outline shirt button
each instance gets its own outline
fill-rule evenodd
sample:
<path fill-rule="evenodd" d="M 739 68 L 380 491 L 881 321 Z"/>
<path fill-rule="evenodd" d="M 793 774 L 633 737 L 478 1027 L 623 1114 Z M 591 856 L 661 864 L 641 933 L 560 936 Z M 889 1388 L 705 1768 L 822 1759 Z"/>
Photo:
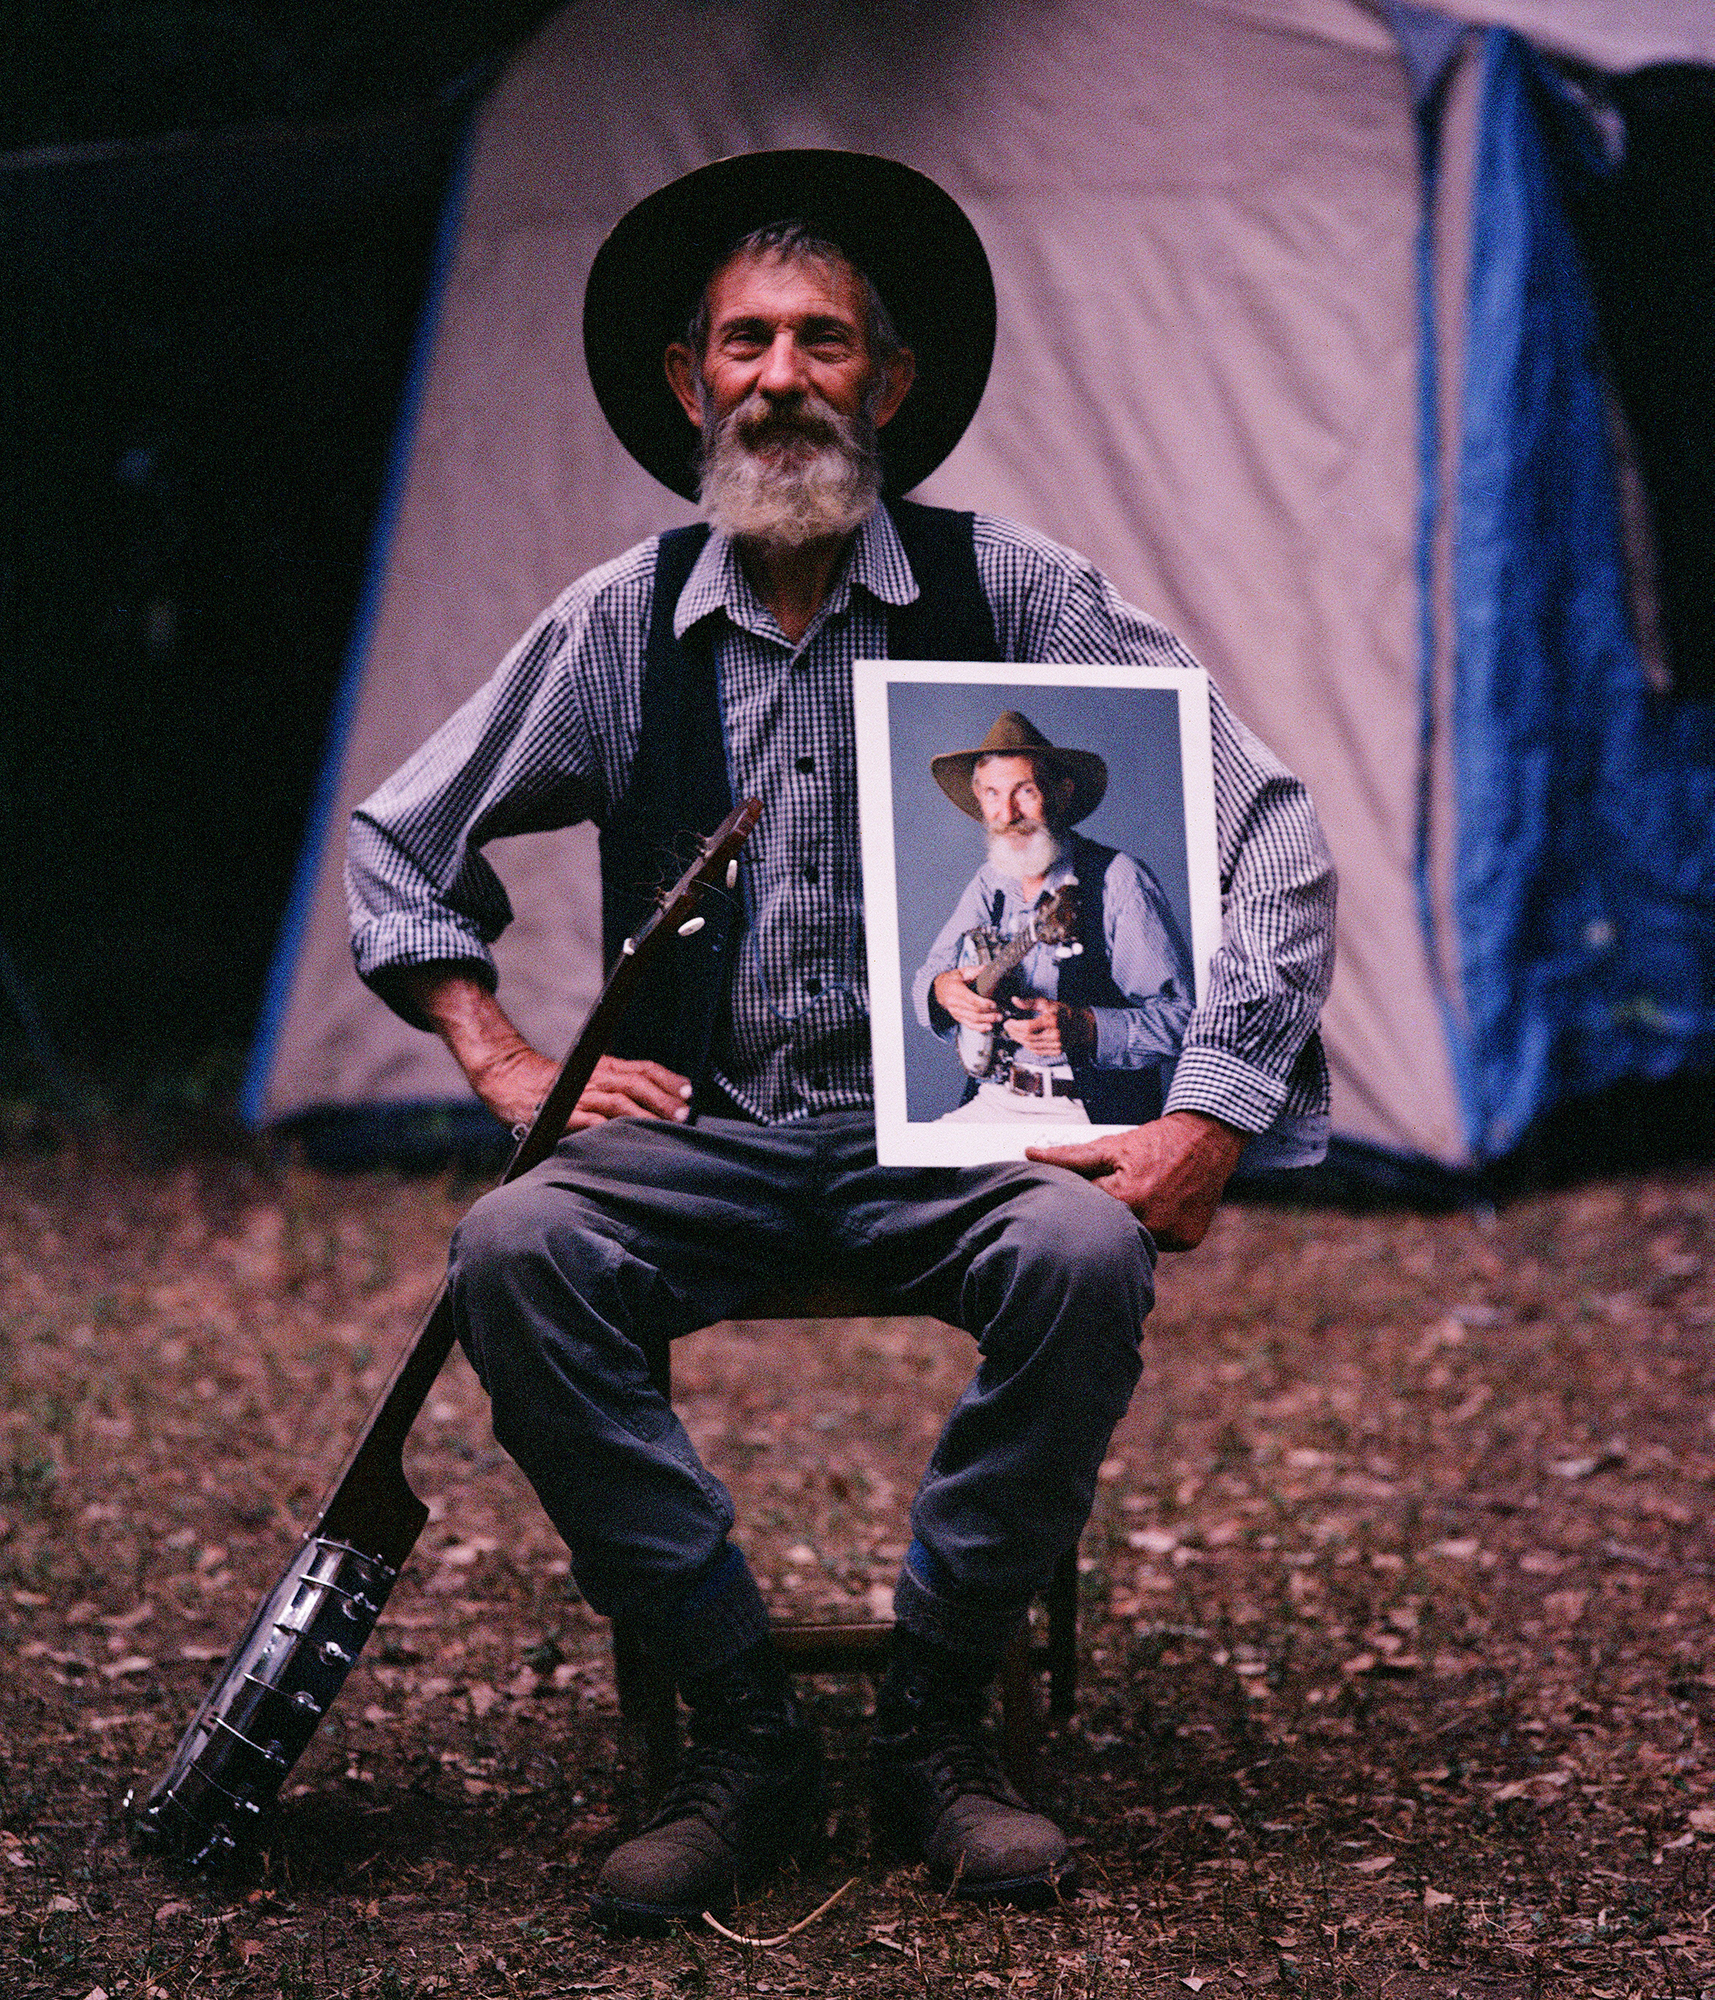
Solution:
<path fill-rule="evenodd" d="M 809 885 L 816 885 L 819 881 L 819 867 L 813 863 L 806 863 L 803 869 L 803 878 Z"/>
<path fill-rule="evenodd" d="M 796 760 L 796 769 L 803 774 L 812 773 L 815 767 L 815 761 L 813 756 L 807 753 L 799 756 Z"/>
<path fill-rule="evenodd" d="M 805 979 L 805 992 L 812 997 L 818 997 L 822 991 L 822 982 L 817 978 L 813 976 Z"/>

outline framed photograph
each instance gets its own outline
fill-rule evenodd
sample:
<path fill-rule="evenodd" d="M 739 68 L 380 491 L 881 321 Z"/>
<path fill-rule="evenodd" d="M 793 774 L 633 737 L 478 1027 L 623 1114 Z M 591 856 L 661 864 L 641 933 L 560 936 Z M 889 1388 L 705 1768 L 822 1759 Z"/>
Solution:
<path fill-rule="evenodd" d="M 1159 1114 L 1189 1014 L 1204 992 L 1219 937 L 1220 910 L 1207 678 L 1200 670 L 1135 666 L 859 661 L 853 670 L 879 1160 L 888 1165 L 971 1164 L 1022 1157 L 1027 1145 L 1067 1143 L 1129 1128 Z"/>

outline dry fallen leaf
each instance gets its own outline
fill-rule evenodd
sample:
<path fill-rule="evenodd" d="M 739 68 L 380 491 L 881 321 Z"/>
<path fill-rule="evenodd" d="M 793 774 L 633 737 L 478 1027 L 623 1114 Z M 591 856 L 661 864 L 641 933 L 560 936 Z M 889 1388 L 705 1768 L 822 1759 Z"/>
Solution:
<path fill-rule="evenodd" d="M 1135 1551 L 1143 1551 L 1159 1556 L 1171 1554 L 1179 1546 L 1180 1537 L 1170 1530 L 1155 1528 L 1146 1528 L 1128 1532 L 1125 1538 L 1127 1547 Z"/>
<path fill-rule="evenodd" d="M 150 1599 L 141 1601 L 127 1613 L 101 1616 L 100 1622 L 112 1632 L 120 1632 L 132 1629 L 154 1616 L 155 1608 Z"/>
<path fill-rule="evenodd" d="M 128 1655 L 119 1659 L 101 1666 L 99 1670 L 102 1676 L 111 1680 L 152 1670 L 156 1663 L 153 1658 L 139 1655 Z"/>

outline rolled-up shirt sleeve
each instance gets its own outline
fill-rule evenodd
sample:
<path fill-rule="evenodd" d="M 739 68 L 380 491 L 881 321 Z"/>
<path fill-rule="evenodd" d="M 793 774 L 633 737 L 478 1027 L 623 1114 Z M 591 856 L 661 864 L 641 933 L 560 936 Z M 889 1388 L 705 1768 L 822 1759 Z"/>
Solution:
<path fill-rule="evenodd" d="M 394 776 L 354 810 L 349 826 L 345 877 L 354 958 L 359 975 L 396 1011 L 416 1022 L 397 982 L 401 970 L 433 963 L 455 963 L 492 988 L 496 978 L 490 947 L 512 918 L 505 887 L 480 850 L 493 839 L 603 818 L 612 782 L 581 699 L 579 667 L 599 645 L 599 611 L 574 591 L 544 614 L 501 664 L 494 677 L 455 713 Z"/>
<path fill-rule="evenodd" d="M 1313 1031 L 1332 976 L 1336 885 L 1333 864 L 1307 793 L 1211 693 L 1222 902 L 1221 942 L 1212 963 L 1207 996 L 1190 1020 L 1167 1108 L 1203 1110 L 1252 1132 L 1263 1132 L 1283 1117 L 1327 1117 L 1327 1071 Z"/>

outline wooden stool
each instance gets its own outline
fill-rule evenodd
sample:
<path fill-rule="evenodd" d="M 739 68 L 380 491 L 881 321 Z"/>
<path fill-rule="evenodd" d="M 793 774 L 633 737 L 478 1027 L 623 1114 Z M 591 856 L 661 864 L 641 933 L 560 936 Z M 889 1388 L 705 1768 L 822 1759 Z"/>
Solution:
<path fill-rule="evenodd" d="M 1044 1667 L 1049 1677 L 1049 1714 L 1058 1720 L 1072 1713 L 1077 1667 L 1077 1552 L 1075 1547 L 1060 1558 L 1045 1593 L 1046 1639 L 1035 1643 L 1027 1627 L 1018 1634 L 1004 1658 L 999 1678 L 1002 1718 L 1001 1757 L 1010 1779 L 1024 1792 L 1029 1789 L 1042 1729 L 1034 1677 Z M 615 1675 L 623 1727 L 643 1748 L 645 1789 L 650 1801 L 664 1793 L 677 1762 L 680 1744 L 677 1702 L 673 1678 L 650 1661 L 635 1629 L 621 1619 L 613 1627 Z M 849 1622 L 771 1621 L 771 1636 L 788 1669 L 796 1674 L 861 1672 L 878 1678 L 885 1668 L 893 1625 L 891 1620 L 868 1618 Z M 774 1292 L 746 1307 L 743 1320 L 828 1320 L 878 1316 L 874 1301 L 837 1286 L 818 1285 L 813 1288 Z M 666 1398 L 671 1398 L 671 1343 L 664 1338 L 647 1346 L 651 1384 Z"/>

